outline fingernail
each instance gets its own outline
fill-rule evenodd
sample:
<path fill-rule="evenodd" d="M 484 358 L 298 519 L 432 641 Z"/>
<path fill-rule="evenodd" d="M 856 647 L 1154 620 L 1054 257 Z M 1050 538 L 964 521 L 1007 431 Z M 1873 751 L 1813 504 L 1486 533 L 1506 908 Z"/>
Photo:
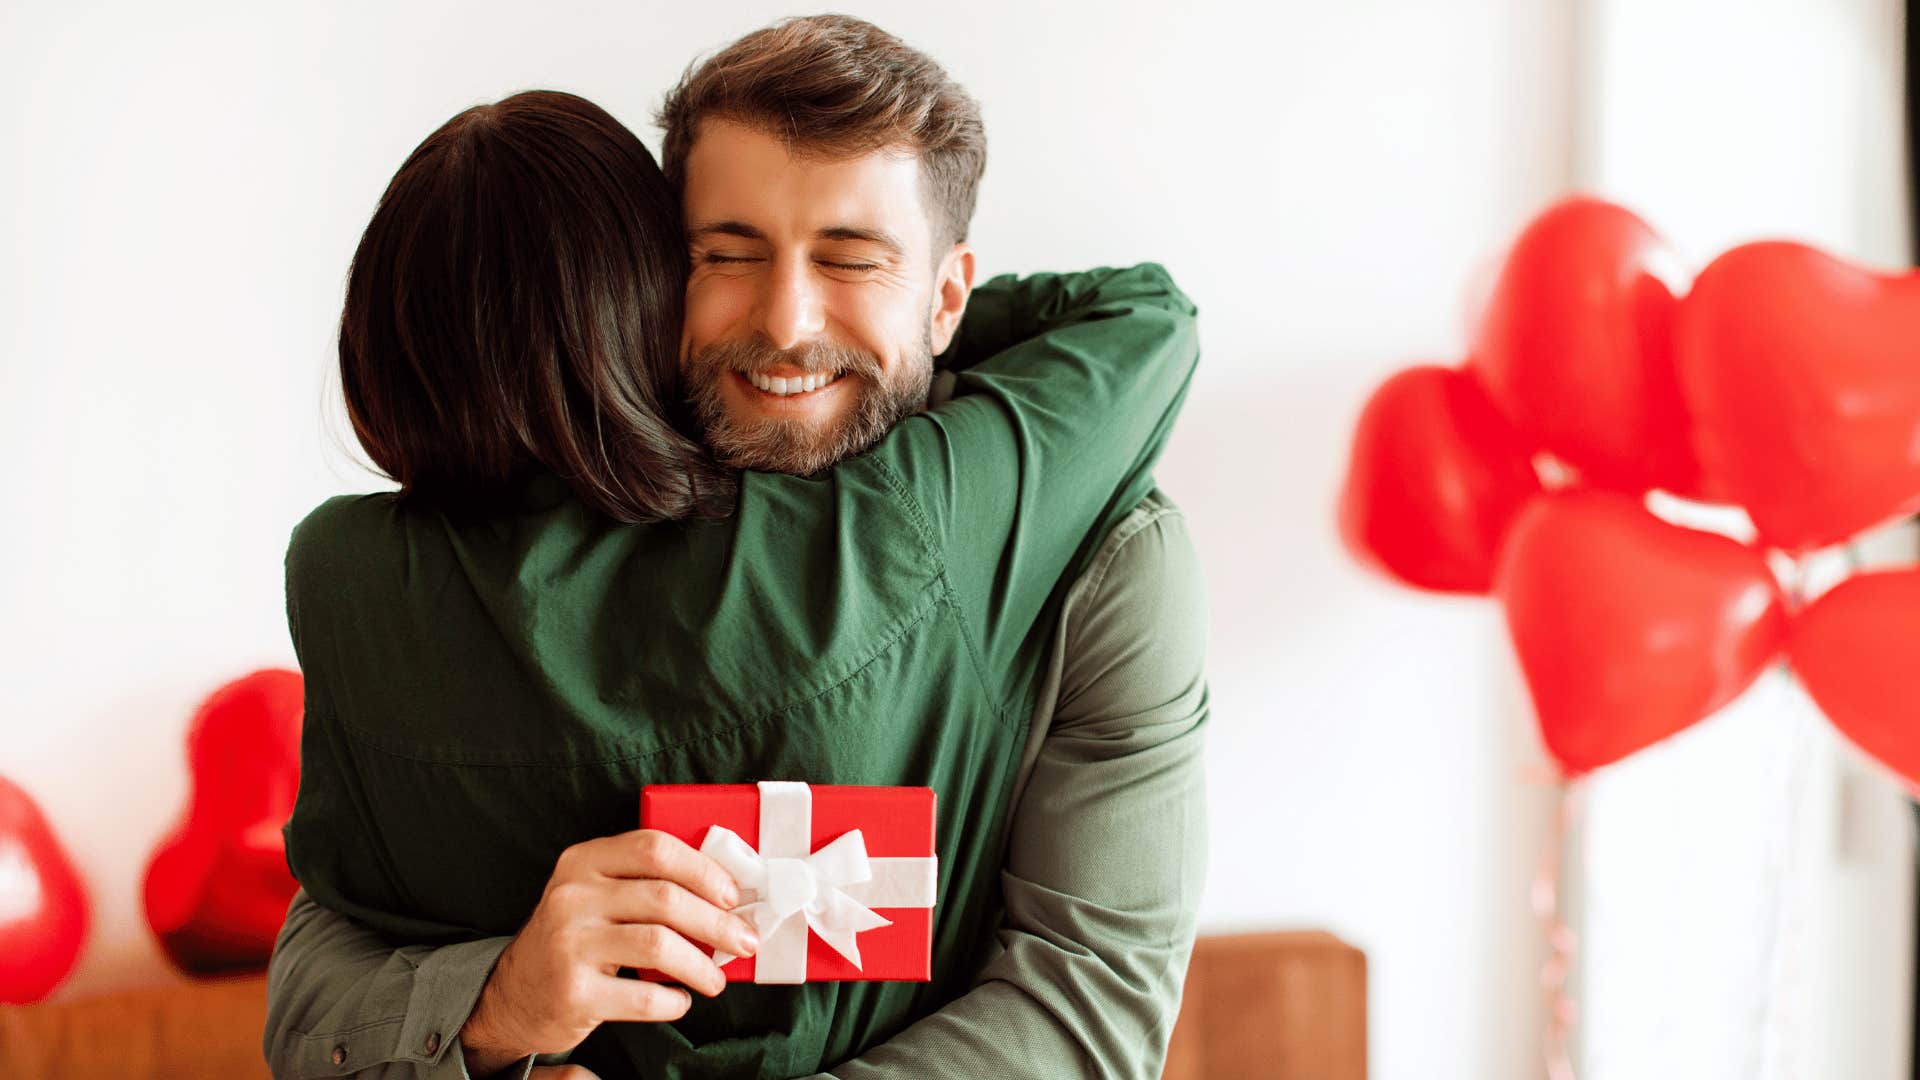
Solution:
<path fill-rule="evenodd" d="M 729 907 L 737 906 L 741 898 L 737 884 L 728 881 L 723 890 L 723 901 Z"/>
<path fill-rule="evenodd" d="M 739 932 L 736 951 L 739 955 L 752 956 L 756 954 L 760 942 L 758 936 L 750 927 Z"/>

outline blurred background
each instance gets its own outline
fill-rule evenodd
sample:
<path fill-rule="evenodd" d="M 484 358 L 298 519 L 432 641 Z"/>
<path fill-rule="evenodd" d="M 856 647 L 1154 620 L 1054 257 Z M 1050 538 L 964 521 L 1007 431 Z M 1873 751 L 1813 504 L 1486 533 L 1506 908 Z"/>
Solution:
<path fill-rule="evenodd" d="M 1587 190 L 1635 210 L 1699 266 L 1733 243 L 1787 236 L 1887 268 L 1911 264 L 1903 5 L 1895 0 L 1379 0 L 1183 5 L 985 0 L 964 5 L 842 4 L 931 53 L 983 102 L 991 153 L 973 236 L 983 274 L 1158 260 L 1200 305 L 1205 362 L 1159 479 L 1190 516 L 1212 587 L 1211 863 L 1202 930 L 1325 927 L 1367 952 L 1371 1075 L 1482 1080 L 1541 1076 L 1541 931 L 1528 896 L 1553 821 L 1540 744 L 1496 606 L 1398 589 L 1356 567 L 1339 547 L 1332 512 L 1355 416 L 1373 386 L 1408 363 L 1462 359 L 1469 310 L 1519 226 L 1558 194 Z M 196 704 L 228 678 L 291 661 L 281 564 L 291 526 L 326 496 L 386 486 L 360 466 L 336 398 L 334 335 L 348 259 L 386 181 L 418 140 L 458 109 L 529 87 L 563 88 L 597 100 L 658 148 L 651 113 L 691 59 L 796 8 L 768 3 L 103 4 L 81 1 L 0 8 L 0 472 L 8 483 L 0 537 L 0 769 L 39 802 L 87 881 L 96 914 L 90 940 L 59 998 L 182 978 L 166 963 L 141 914 L 141 871 L 189 797 L 183 737 Z M 1777 671 L 1710 721 L 1598 775 L 1567 856 L 1566 895 L 1579 940 L 1577 1057 L 1585 1077 L 1907 1077 L 1913 1028 L 1914 825 L 1901 790 L 1841 743 Z M 1877 536 L 1862 557 L 1910 559 L 1911 537 Z"/>

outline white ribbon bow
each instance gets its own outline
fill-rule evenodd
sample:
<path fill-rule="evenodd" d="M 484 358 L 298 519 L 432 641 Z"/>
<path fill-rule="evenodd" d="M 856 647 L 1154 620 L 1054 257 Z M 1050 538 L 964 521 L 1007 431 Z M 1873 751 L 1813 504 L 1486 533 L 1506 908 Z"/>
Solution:
<path fill-rule="evenodd" d="M 859 829 L 851 830 L 811 853 L 811 791 L 806 783 L 761 782 L 760 787 L 760 851 L 756 851 L 732 830 L 717 825 L 710 827 L 700 849 L 733 875 L 745 902 L 732 912 L 752 922 L 762 941 L 755 959 L 755 983 L 801 984 L 806 978 L 807 933 L 809 929 L 858 969 L 862 964 L 856 938 L 860 932 L 892 924 L 867 906 L 902 907 L 933 906 L 937 863 L 934 858 L 870 858 Z M 713 962 L 723 966 L 737 957 L 717 950 Z"/>

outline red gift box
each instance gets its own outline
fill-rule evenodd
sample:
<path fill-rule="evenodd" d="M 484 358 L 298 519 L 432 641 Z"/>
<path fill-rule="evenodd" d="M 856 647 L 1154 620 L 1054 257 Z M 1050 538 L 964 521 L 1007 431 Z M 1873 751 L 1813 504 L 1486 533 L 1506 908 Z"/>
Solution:
<path fill-rule="evenodd" d="M 641 791 L 641 827 L 666 832 L 722 861 L 742 888 L 743 900 L 735 911 L 758 925 L 762 942 L 758 956 L 723 960 L 722 971 L 729 981 L 792 983 L 803 981 L 928 981 L 937 866 L 934 844 L 935 793 L 929 788 L 767 782 L 759 784 L 647 785 Z"/>

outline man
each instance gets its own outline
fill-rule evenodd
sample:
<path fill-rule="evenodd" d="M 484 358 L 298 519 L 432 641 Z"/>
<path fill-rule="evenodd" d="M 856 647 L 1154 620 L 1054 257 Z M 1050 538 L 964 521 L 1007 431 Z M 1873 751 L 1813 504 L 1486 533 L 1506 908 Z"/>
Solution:
<path fill-rule="evenodd" d="M 930 60 L 860 20 L 834 16 L 791 20 L 747 36 L 687 75 L 664 109 L 666 175 L 681 188 L 691 249 L 682 367 L 709 444 L 728 465 L 807 475 L 872 445 L 892 424 L 951 391 L 951 373 L 934 380 L 932 357 L 955 336 L 973 284 L 973 255 L 965 239 L 985 152 L 975 105 Z M 1208 706 L 1201 672 L 1204 616 L 1196 560 L 1179 513 L 1156 491 L 1106 535 L 1068 584 L 1043 664 L 1006 832 L 1001 923 L 968 991 L 825 1074 L 845 1078 L 930 1075 L 1157 1076 L 1179 999 L 1204 859 L 1199 741 Z M 265 1049 L 277 1076 L 364 1068 L 382 1075 L 524 1075 L 537 1064 L 555 1064 L 605 1017 L 563 992 L 582 957 L 564 947 L 570 933 L 608 913 L 553 901 L 556 884 L 580 872 L 586 857 L 563 858 L 540 905 L 517 935 L 434 947 L 395 943 L 297 895 L 273 958 Z M 656 924 L 675 950 L 730 934 L 716 869 L 692 852 L 662 848 L 642 874 L 664 899 Z"/>

